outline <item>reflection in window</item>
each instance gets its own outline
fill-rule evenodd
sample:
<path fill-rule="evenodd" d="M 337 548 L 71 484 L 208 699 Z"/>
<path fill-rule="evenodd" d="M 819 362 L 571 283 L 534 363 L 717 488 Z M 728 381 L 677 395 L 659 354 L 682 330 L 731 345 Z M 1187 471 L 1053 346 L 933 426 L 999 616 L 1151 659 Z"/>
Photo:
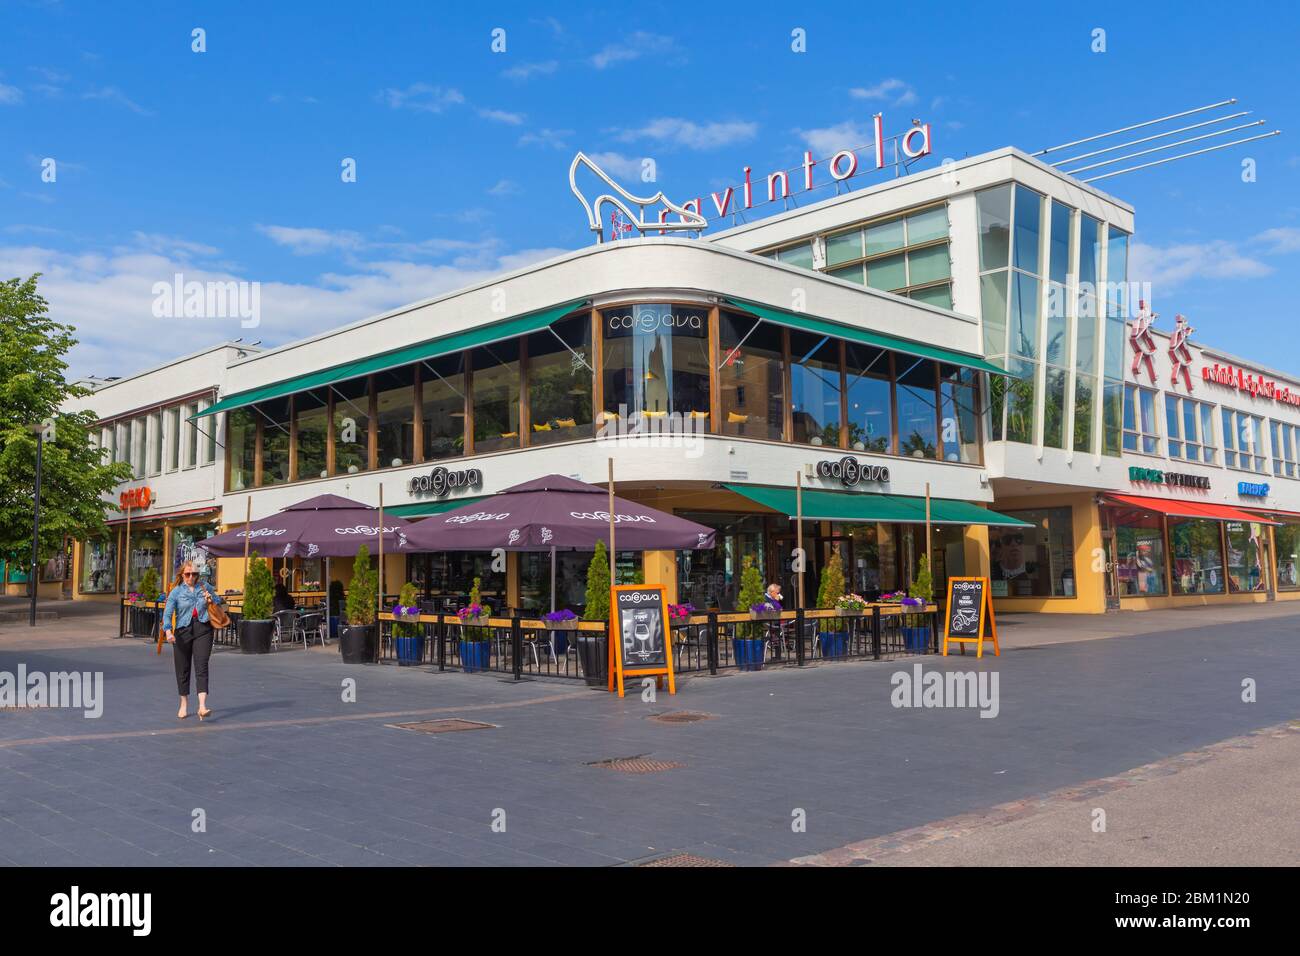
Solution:
<path fill-rule="evenodd" d="M 520 389 L 519 347 L 518 340 L 512 340 L 474 349 L 472 357 L 472 398 L 474 429 L 474 450 L 476 454 L 518 447 L 520 443 L 519 429 Z"/>
<path fill-rule="evenodd" d="M 327 394 L 324 389 L 298 393 L 294 396 L 295 414 L 297 418 L 297 481 L 327 477 L 327 457 L 328 417 Z"/>
<path fill-rule="evenodd" d="M 369 396 L 368 379 L 363 377 L 333 386 L 334 402 L 333 426 L 335 446 L 335 474 L 352 474 L 366 471 L 369 467 Z"/>
<path fill-rule="evenodd" d="M 1003 597 L 1035 596 L 1048 597 L 1069 597 L 1075 595 L 1074 560 L 1074 544 L 1071 507 L 1008 511 L 1008 516 L 1030 523 L 1035 527 L 990 528 L 991 589 L 994 596 Z"/>
<path fill-rule="evenodd" d="M 1020 360 L 1013 360 L 1008 363 L 1008 370 L 1014 377 L 1007 379 L 998 376 L 995 381 L 1005 381 L 1006 421 L 1006 440 L 1029 444 L 1034 443 L 1035 401 L 1037 374 L 1037 363 Z"/>
<path fill-rule="evenodd" d="M 889 353 L 881 349 L 850 342 L 846 348 L 846 390 L 848 410 L 848 442 L 851 449 L 858 451 L 889 453 L 893 451 L 892 442 L 893 414 L 891 396 L 891 366 Z"/>
<path fill-rule="evenodd" d="M 1165 574 L 1164 536 L 1159 515 L 1131 509 L 1112 509 L 1112 522 L 1115 529 L 1117 575 L 1120 594 L 1124 596 L 1143 596 L 1162 595 L 1166 594 Z"/>
<path fill-rule="evenodd" d="M 414 458 L 414 366 L 408 366 L 375 374 L 377 421 L 378 464 L 379 468 L 398 467 L 411 463 Z"/>
<path fill-rule="evenodd" d="M 529 443 L 535 445 L 571 440 L 591 436 L 593 382 L 590 315 L 585 313 L 530 335 L 528 342 L 528 367 L 530 424 Z"/>
<path fill-rule="evenodd" d="M 291 401 L 289 396 L 260 403 L 256 406 L 261 418 L 263 437 L 262 485 L 267 486 L 285 483 L 291 480 L 289 465 Z"/>
<path fill-rule="evenodd" d="M 1015 230 L 1014 267 L 1036 275 L 1040 274 L 1039 259 L 1040 226 L 1043 196 L 1017 184 L 1015 191 Z"/>
<path fill-rule="evenodd" d="M 1076 373 L 1075 388 L 1073 450 L 1091 453 L 1095 410 L 1095 398 L 1097 385 L 1095 377 Z"/>
<path fill-rule="evenodd" d="M 1300 523 L 1289 522 L 1274 528 L 1273 532 L 1276 548 L 1277 586 L 1278 590 L 1295 590 L 1300 587 Z"/>
<path fill-rule="evenodd" d="M 464 371 L 465 353 L 459 352 L 424 362 L 421 367 L 422 401 L 423 457 L 425 461 L 436 461 L 464 454 L 465 424 L 465 386 Z"/>
<path fill-rule="evenodd" d="M 663 419 L 662 426 L 669 427 L 669 419 L 707 421 L 710 407 L 708 331 L 707 310 L 701 307 L 661 305 L 637 305 L 602 311 L 605 420 L 624 415 L 634 418 Z"/>
<path fill-rule="evenodd" d="M 980 242 L 980 270 L 985 271 L 1007 268 L 1009 259 L 1010 210 L 1012 190 L 1010 183 L 977 193 L 977 199 Z"/>
<path fill-rule="evenodd" d="M 840 382 L 838 341 L 826 336 L 795 331 L 790 333 L 791 361 L 791 399 L 794 442 L 835 447 L 840 444 Z"/>
<path fill-rule="evenodd" d="M 237 491 L 252 487 L 254 483 L 256 428 L 252 407 L 244 407 L 233 410 L 227 414 L 227 455 L 230 470 L 229 487 L 231 491 Z"/>
<path fill-rule="evenodd" d="M 720 322 L 720 355 L 721 421 L 723 433 L 743 437 L 780 440 L 783 434 L 784 405 L 782 332 L 780 327 L 737 314 L 723 311 Z"/>
<path fill-rule="evenodd" d="M 1215 594 L 1224 592 L 1224 574 L 1221 535 L 1222 523 L 1216 520 L 1172 517 L 1168 518 L 1169 537 L 1173 567 L 1172 585 L 1174 594 Z"/>
<path fill-rule="evenodd" d="M 81 554 L 80 592 L 84 594 L 114 593 L 117 589 L 117 536 L 113 536 L 88 540 L 82 545 Z"/>
<path fill-rule="evenodd" d="M 970 369 L 947 365 L 940 365 L 940 385 L 942 398 L 940 440 L 942 444 L 942 459 L 946 461 L 972 463 L 979 462 L 978 433 L 978 421 L 976 399 L 979 375 Z"/>
<path fill-rule="evenodd" d="M 899 354 L 897 358 L 899 371 L 897 392 L 898 416 L 899 454 L 919 458 L 937 458 L 937 410 L 936 369 L 933 361 Z"/>
<path fill-rule="evenodd" d="M 1267 590 L 1266 572 L 1263 565 L 1265 560 L 1264 525 L 1253 522 L 1229 522 L 1225 524 L 1228 550 L 1228 573 L 1229 589 L 1232 593 Z"/>

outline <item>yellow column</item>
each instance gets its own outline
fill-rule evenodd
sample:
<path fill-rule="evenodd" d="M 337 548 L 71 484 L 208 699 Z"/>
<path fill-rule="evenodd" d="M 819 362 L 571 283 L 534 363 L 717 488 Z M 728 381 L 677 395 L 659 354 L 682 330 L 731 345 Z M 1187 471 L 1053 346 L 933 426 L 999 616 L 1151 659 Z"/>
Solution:
<path fill-rule="evenodd" d="M 965 564 L 965 576 L 990 577 L 991 565 L 989 539 L 989 529 L 987 525 L 967 525 L 963 534 L 963 552 Z"/>
<path fill-rule="evenodd" d="M 675 551 L 646 551 L 644 555 L 644 578 L 646 585 L 662 585 L 665 589 L 666 598 L 671 603 L 677 603 L 677 588 L 676 555 Z"/>

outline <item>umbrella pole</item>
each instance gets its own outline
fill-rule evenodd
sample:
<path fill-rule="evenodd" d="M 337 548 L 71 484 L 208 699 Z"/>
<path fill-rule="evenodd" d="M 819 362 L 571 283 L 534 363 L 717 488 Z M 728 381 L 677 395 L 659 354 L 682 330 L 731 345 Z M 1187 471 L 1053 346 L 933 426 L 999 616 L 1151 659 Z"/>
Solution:
<path fill-rule="evenodd" d="M 383 498 L 383 486 L 380 482 L 379 491 L 378 538 L 378 609 L 377 613 L 382 611 L 383 606 L 384 574 L 383 536 L 384 531 L 383 522 L 384 503 Z"/>
<path fill-rule="evenodd" d="M 246 583 L 248 577 L 249 569 L 251 534 L 251 496 L 247 496 L 246 501 L 245 547 L 244 550 L 244 580 Z M 245 585 L 241 583 L 241 594 L 244 589 Z"/>
<path fill-rule="evenodd" d="M 803 568 L 806 563 L 806 559 L 803 554 L 802 513 L 802 472 L 796 472 L 796 547 L 799 558 L 800 569 L 797 573 L 797 599 L 799 608 L 804 608 L 804 573 Z"/>
<path fill-rule="evenodd" d="M 553 544 L 550 550 L 551 568 L 551 583 L 550 610 L 553 614 L 556 609 L 556 549 Z"/>
<path fill-rule="evenodd" d="M 927 568 L 932 576 L 932 582 L 934 573 L 933 568 L 931 552 L 932 533 L 931 528 L 931 512 L 930 483 L 926 482 L 926 548 Z"/>
<path fill-rule="evenodd" d="M 608 459 L 608 500 L 610 549 L 609 554 L 611 585 L 617 584 L 616 575 L 615 525 L 614 486 L 614 461 L 612 457 Z"/>

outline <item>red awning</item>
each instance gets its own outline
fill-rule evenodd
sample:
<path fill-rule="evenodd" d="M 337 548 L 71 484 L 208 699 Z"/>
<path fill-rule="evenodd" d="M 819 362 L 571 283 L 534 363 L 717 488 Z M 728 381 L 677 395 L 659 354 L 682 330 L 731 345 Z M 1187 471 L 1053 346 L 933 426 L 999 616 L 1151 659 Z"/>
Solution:
<path fill-rule="evenodd" d="M 1171 516 L 1201 518 L 1210 518 L 1215 520 L 1277 524 L 1261 515 L 1223 505 L 1175 499 L 1166 499 L 1132 495 L 1112 494 L 1107 496 L 1109 500 Z"/>
<path fill-rule="evenodd" d="M 137 514 L 133 513 L 131 519 L 131 524 L 140 524 L 179 517 L 199 515 L 221 511 L 216 507 L 202 507 L 197 508 L 161 513 L 150 512 Z M 107 520 L 105 524 L 111 527 L 126 524 L 128 520 L 124 517 Z"/>

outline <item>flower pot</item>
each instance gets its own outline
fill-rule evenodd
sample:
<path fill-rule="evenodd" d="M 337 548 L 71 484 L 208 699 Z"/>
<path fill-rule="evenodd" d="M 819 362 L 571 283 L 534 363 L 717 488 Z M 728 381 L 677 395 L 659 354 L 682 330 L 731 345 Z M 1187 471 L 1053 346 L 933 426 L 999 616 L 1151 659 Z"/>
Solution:
<path fill-rule="evenodd" d="M 375 625 L 342 625 L 340 629 L 340 638 L 339 645 L 343 662 L 353 664 L 374 662 L 377 658 L 377 629 Z"/>
<path fill-rule="evenodd" d="M 858 609 L 836 608 L 835 610 L 837 615 L 843 617 L 860 617 L 866 613 L 866 609 Z"/>
<path fill-rule="evenodd" d="M 576 630 L 577 618 L 569 620 L 561 621 L 542 620 L 548 630 Z"/>
<path fill-rule="evenodd" d="M 404 666 L 416 665 L 422 662 L 425 638 L 422 634 L 414 636 L 400 636 L 395 638 L 396 653 L 399 665 Z"/>
<path fill-rule="evenodd" d="M 489 615 L 474 615 L 476 616 L 459 617 L 460 622 L 464 625 L 469 626 L 486 626 L 489 619 Z"/>
<path fill-rule="evenodd" d="M 925 654 L 929 640 L 929 628 L 925 627 L 904 626 L 902 630 L 905 648 L 908 653 Z"/>
<path fill-rule="evenodd" d="M 577 654 L 582 674 L 589 686 L 602 686 L 606 683 L 608 662 L 605 636 L 580 632 L 576 640 Z"/>
<path fill-rule="evenodd" d="M 749 614 L 752 620 L 780 620 L 781 611 L 756 611 L 750 610 Z"/>
<path fill-rule="evenodd" d="M 241 652 L 245 654 L 265 654 L 270 653 L 274 628 L 273 620 L 244 619 L 239 622 L 239 640 Z"/>
<path fill-rule="evenodd" d="M 757 671 L 762 669 L 763 663 L 765 641 L 761 638 L 734 638 L 732 642 L 733 646 L 733 655 L 738 668 L 743 671 Z"/>
<path fill-rule="evenodd" d="M 847 632 L 824 632 L 819 634 L 820 648 L 822 657 L 830 659 L 843 658 L 847 656 L 847 648 L 848 636 Z"/>
<path fill-rule="evenodd" d="M 490 669 L 490 642 L 486 640 L 460 640 L 459 645 L 459 654 L 465 673 L 471 673 Z"/>

